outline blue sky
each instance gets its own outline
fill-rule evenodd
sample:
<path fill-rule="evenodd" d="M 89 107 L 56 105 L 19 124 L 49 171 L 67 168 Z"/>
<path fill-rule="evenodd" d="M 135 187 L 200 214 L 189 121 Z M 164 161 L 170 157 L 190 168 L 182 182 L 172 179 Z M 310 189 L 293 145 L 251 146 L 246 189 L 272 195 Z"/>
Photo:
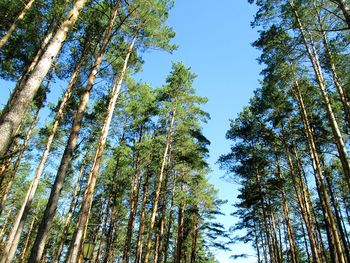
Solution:
<path fill-rule="evenodd" d="M 179 49 L 172 54 L 155 51 L 147 53 L 144 57 L 145 63 L 143 72 L 139 75 L 141 79 L 155 86 L 163 85 L 164 80 L 171 69 L 171 62 L 183 61 L 198 76 L 194 84 L 199 95 L 208 97 L 209 101 L 204 109 L 211 114 L 211 120 L 204 127 L 204 133 L 211 142 L 209 162 L 213 171 L 210 175 L 210 180 L 219 190 L 219 197 L 230 201 L 222 209 L 227 215 L 218 219 L 228 227 L 234 224 L 235 219 L 228 215 L 234 211 L 232 205 L 236 200 L 238 186 L 220 179 L 224 174 L 215 163 L 220 155 L 228 152 L 230 143 L 225 138 L 225 134 L 229 127 L 229 119 L 233 119 L 248 103 L 258 85 L 259 73 L 261 69 L 256 60 L 259 55 L 258 51 L 251 47 L 251 43 L 258 37 L 256 31 L 250 27 L 250 23 L 253 19 L 256 7 L 249 4 L 247 0 L 177 0 L 174 8 L 170 13 L 169 25 L 173 27 L 176 32 L 175 44 L 179 44 Z M 217 258 L 221 263 L 236 262 L 245 263 L 256 262 L 254 250 L 247 244 L 238 244 L 231 247 L 232 252 L 215 252 Z M 254 256 L 246 259 L 229 260 L 230 254 L 241 254 L 246 253 Z"/>
<path fill-rule="evenodd" d="M 211 120 L 204 127 L 204 133 L 211 142 L 209 162 L 213 171 L 209 176 L 211 181 L 219 191 L 219 198 L 228 200 L 228 204 L 221 208 L 227 215 L 218 219 L 227 227 L 233 225 L 236 219 L 228 215 L 235 210 L 231 206 L 236 200 L 238 186 L 229 183 L 220 178 L 224 175 L 224 171 L 219 170 L 215 163 L 220 155 L 228 152 L 230 143 L 225 138 L 225 134 L 229 127 L 229 119 L 235 118 L 252 96 L 254 91 L 258 86 L 259 73 L 261 69 L 256 60 L 259 55 L 258 51 L 251 47 L 251 43 L 258 37 L 256 31 L 249 26 L 256 10 L 255 6 L 248 4 L 247 0 L 176 0 L 175 6 L 170 13 L 169 25 L 173 27 L 177 34 L 174 43 L 179 44 L 179 49 L 172 54 L 158 51 L 150 51 L 143 55 L 145 63 L 143 72 L 137 75 L 139 79 L 149 83 L 156 87 L 163 84 L 167 75 L 170 71 L 172 62 L 183 61 L 198 76 L 194 83 L 199 95 L 207 97 L 209 101 L 204 109 L 211 115 Z M 243 263 L 257 262 L 254 256 L 255 252 L 248 244 L 238 244 L 231 247 L 231 252 L 214 251 L 216 256 L 220 263 L 238 262 Z M 1 88 L 0 103 L 4 104 L 8 96 L 9 86 L 14 85 L 7 82 L 0 81 Z M 246 253 L 253 256 L 246 259 L 239 259 L 235 261 L 229 258 L 230 255 Z M 57 83 L 63 89 L 65 85 Z"/>

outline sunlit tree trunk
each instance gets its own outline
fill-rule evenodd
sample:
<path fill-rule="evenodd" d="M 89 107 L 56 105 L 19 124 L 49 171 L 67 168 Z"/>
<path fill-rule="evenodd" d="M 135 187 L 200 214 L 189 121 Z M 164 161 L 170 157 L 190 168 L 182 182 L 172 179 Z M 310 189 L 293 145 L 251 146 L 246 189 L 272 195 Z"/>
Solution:
<path fill-rule="evenodd" d="M 27 233 L 26 235 L 27 235 L 24 243 L 23 248 L 20 254 L 19 259 L 20 262 L 24 262 L 24 258 L 25 260 L 27 250 L 31 235 L 36 219 L 36 217 L 34 216 L 31 223 Z"/>
<path fill-rule="evenodd" d="M 317 153 L 317 148 L 314 139 L 311 126 L 309 122 L 309 118 L 307 113 L 299 87 L 299 82 L 295 81 L 294 91 L 299 107 L 304 126 L 304 128 L 307 139 L 313 166 L 315 173 L 316 178 L 316 183 L 318 190 L 319 196 L 323 207 L 326 224 L 328 225 L 329 234 L 334 241 L 330 240 L 330 246 L 334 246 L 336 250 L 336 254 L 338 258 L 339 262 L 345 262 L 343 251 L 340 241 L 339 234 L 336 225 L 327 190 L 325 184 L 323 177 L 323 173 L 319 157 Z"/>
<path fill-rule="evenodd" d="M 347 182 L 350 190 L 350 165 L 348 159 L 348 154 L 345 145 L 344 140 L 342 136 L 336 119 L 333 110 L 329 96 L 326 89 L 325 82 L 323 75 L 322 70 L 318 56 L 313 39 L 309 33 L 309 41 L 307 40 L 306 31 L 303 26 L 298 13 L 294 6 L 294 4 L 290 2 L 291 7 L 293 11 L 302 39 L 315 74 L 327 112 L 328 119 L 331 127 L 334 139 L 336 144 L 343 170 L 345 178 Z"/>
<path fill-rule="evenodd" d="M 66 216 L 65 224 L 62 233 L 59 243 L 58 248 L 55 259 L 56 262 L 59 262 L 64 245 L 65 241 L 66 242 L 70 224 L 71 224 L 72 217 L 77 203 L 77 199 L 79 192 L 79 188 L 81 187 L 81 183 L 86 165 L 87 159 L 89 152 L 89 150 L 87 150 L 83 159 L 82 164 L 81 164 L 78 178 L 74 188 L 73 195 L 71 201 L 69 210 Z"/>
<path fill-rule="evenodd" d="M 138 35 L 137 31 L 127 51 L 127 54 L 125 58 L 123 67 L 120 73 L 120 77 L 116 76 L 111 92 L 111 97 L 108 106 L 107 111 L 107 115 L 105 119 L 99 140 L 92 167 L 89 177 L 89 181 L 84 196 L 82 206 L 80 212 L 76 230 L 73 236 L 71 245 L 69 251 L 69 255 L 67 261 L 68 262 L 76 263 L 77 259 L 83 240 L 83 230 L 88 221 L 90 213 L 92 203 L 93 199 L 93 195 L 100 166 L 102 162 L 102 158 L 104 149 L 110 125 L 113 115 L 117 99 L 119 95 L 122 83 L 125 75 L 129 60 L 136 40 Z M 116 17 L 118 8 L 116 8 L 115 15 Z"/>
<path fill-rule="evenodd" d="M 45 244 L 57 207 L 58 201 L 65 177 L 70 163 L 72 159 L 74 150 L 76 146 L 79 132 L 81 128 L 84 113 L 89 100 L 90 94 L 94 84 L 97 74 L 102 62 L 104 53 L 108 44 L 118 9 L 119 2 L 115 8 L 110 18 L 109 23 L 106 29 L 105 34 L 95 61 L 88 78 L 87 85 L 81 96 L 81 99 L 77 110 L 75 114 L 72 127 L 68 141 L 59 166 L 53 187 L 52 187 L 48 203 L 44 212 L 44 215 L 40 224 L 37 236 L 30 257 L 31 262 L 40 262 Z"/>
<path fill-rule="evenodd" d="M 55 59 L 61 48 L 66 38 L 68 33 L 73 27 L 78 18 L 80 12 L 88 0 L 76 0 L 73 5 L 72 9 L 68 13 L 65 19 L 48 45 L 46 50 L 43 54 L 33 70 L 29 75 L 27 80 L 22 82 L 20 86 L 17 87 L 17 91 L 14 92 L 15 96 L 11 98 L 9 102 L 6 106 L 0 117 L 0 158 L 4 155 L 18 131 L 18 128 L 24 116 L 39 88 L 41 84 L 48 72 L 54 59 Z"/>
<path fill-rule="evenodd" d="M 153 229 L 154 227 L 159 200 L 160 193 L 163 181 L 164 173 L 167 161 L 169 149 L 170 149 L 172 135 L 173 131 L 173 127 L 175 119 L 176 109 L 174 108 L 171 113 L 170 121 L 168 131 L 166 146 L 165 148 L 159 175 L 157 179 L 157 184 L 155 192 L 155 196 L 153 202 L 153 206 L 152 208 L 150 221 L 148 237 L 147 241 L 147 245 L 145 253 L 144 263 L 148 263 L 152 244 Z"/>

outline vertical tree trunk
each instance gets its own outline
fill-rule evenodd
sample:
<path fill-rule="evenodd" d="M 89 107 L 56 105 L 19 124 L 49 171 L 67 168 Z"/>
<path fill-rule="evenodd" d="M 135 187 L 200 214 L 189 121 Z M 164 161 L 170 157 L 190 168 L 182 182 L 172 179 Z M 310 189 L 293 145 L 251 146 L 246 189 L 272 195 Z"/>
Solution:
<path fill-rule="evenodd" d="M 312 39 L 311 35 L 309 36 L 310 42 L 309 44 L 301 21 L 298 13 L 293 4 L 290 2 L 291 7 L 295 16 L 296 21 L 303 40 L 304 44 L 315 74 L 322 96 L 324 103 L 326 107 L 328 119 L 331 126 L 334 139 L 336 144 L 343 170 L 345 179 L 350 189 L 350 165 L 348 159 L 348 154 L 345 145 L 344 140 L 342 136 L 337 122 L 332 108 L 329 96 L 327 92 L 321 66 L 315 46 Z"/>
<path fill-rule="evenodd" d="M 155 222 L 158 205 L 161 187 L 162 186 L 165 167 L 166 166 L 169 149 L 171 142 L 172 135 L 173 131 L 173 127 L 175 119 L 176 109 L 174 108 L 171 113 L 171 117 L 168 130 L 167 141 L 162 161 L 160 172 L 158 178 L 157 183 L 154 200 L 153 201 L 153 205 L 151 213 L 150 223 L 149 228 L 149 232 L 147 241 L 147 245 L 145 254 L 144 263 L 148 263 L 149 259 L 149 255 L 151 250 L 152 240 L 153 230 Z"/>
<path fill-rule="evenodd" d="M 196 213 L 194 216 L 194 220 L 192 228 L 192 235 L 191 250 L 190 263 L 196 263 L 196 259 L 197 241 L 199 229 L 199 215 Z M 257 245 L 258 257 L 258 262 L 260 263 L 260 255 L 259 250 Z"/>
<path fill-rule="evenodd" d="M 175 194 L 177 178 L 177 174 L 175 170 L 174 172 L 173 181 L 173 186 L 171 194 L 171 201 L 169 211 L 168 222 L 166 235 L 164 249 L 164 250 L 160 252 L 165 255 L 161 257 L 161 263 L 165 262 L 166 263 L 167 261 L 170 239 L 172 232 L 171 230 L 173 221 L 173 210 L 175 198 Z"/>
<path fill-rule="evenodd" d="M 52 187 L 48 203 L 44 212 L 44 215 L 40 224 L 36 239 L 30 257 L 31 262 L 35 263 L 40 262 L 47 237 L 57 206 L 58 201 L 65 177 L 70 163 L 72 159 L 74 150 L 76 146 L 78 135 L 81 128 L 83 116 L 94 84 L 95 79 L 102 62 L 104 53 L 108 44 L 118 9 L 119 2 L 118 2 L 110 18 L 107 28 L 94 64 L 89 75 L 87 85 L 81 97 L 80 103 L 74 117 L 73 123 L 70 135 L 59 166 L 53 187 Z"/>
<path fill-rule="evenodd" d="M 345 92 L 345 90 L 337 73 L 337 70 L 334 61 L 331 49 L 330 48 L 328 38 L 324 28 L 320 13 L 315 4 L 316 3 L 313 3 L 316 11 L 322 37 L 325 54 L 328 60 L 330 70 L 332 74 L 334 85 L 336 88 L 338 92 L 340 100 L 342 104 L 346 119 L 348 125 L 350 128 L 350 106 L 348 97 Z"/>
<path fill-rule="evenodd" d="M 316 183 L 320 197 L 321 202 L 323 206 L 326 223 L 329 227 L 329 232 L 335 240 L 331 241 L 331 245 L 335 247 L 339 262 L 345 262 L 345 260 L 341 244 L 332 209 L 330 203 L 328 194 L 323 177 L 323 173 L 320 162 L 315 142 L 313 136 L 312 129 L 310 125 L 308 116 L 299 87 L 298 81 L 295 81 L 295 85 L 294 89 L 304 126 L 305 133 L 307 138 L 308 142 L 309 149 L 316 178 Z"/>
<path fill-rule="evenodd" d="M 177 232 L 176 247 L 174 251 L 174 262 L 177 263 L 181 263 L 182 259 L 183 240 L 184 236 L 184 227 L 185 205 L 183 201 L 180 201 L 180 204 L 178 210 L 178 227 Z"/>
<path fill-rule="evenodd" d="M 67 15 L 66 19 L 62 23 L 60 27 L 48 45 L 46 50 L 31 73 L 27 80 L 22 83 L 17 89 L 18 92 L 15 91 L 15 98 L 11 99 L 12 103 L 8 103 L 5 108 L 0 117 L 0 157 L 4 155 L 17 132 L 19 126 L 28 108 L 50 68 L 53 61 L 60 50 L 66 38 L 68 33 L 72 28 L 77 20 L 80 12 L 88 0 L 76 0 L 73 5 L 73 7 Z"/>
<path fill-rule="evenodd" d="M 159 226 L 160 224 L 159 231 L 159 246 L 155 251 L 155 259 L 158 259 L 158 253 L 160 253 L 159 262 L 162 262 L 164 254 L 163 243 L 164 245 L 164 241 L 165 221 L 167 205 L 168 191 L 168 186 L 169 178 L 171 170 L 171 162 L 172 156 L 171 158 L 172 148 L 172 142 L 170 142 L 168 160 L 166 172 L 166 175 L 163 188 L 162 201 L 161 214 L 160 221 Z"/>
<path fill-rule="evenodd" d="M 148 194 L 149 182 L 150 174 L 147 170 L 143 185 L 143 189 L 142 190 L 143 194 L 141 204 L 140 216 L 139 221 L 139 227 L 137 240 L 136 245 L 136 250 L 135 263 L 141 263 L 142 258 L 143 242 L 143 238 L 145 225 L 146 207 Z"/>
<path fill-rule="evenodd" d="M 0 49 L 7 43 L 12 34 L 16 29 L 21 20 L 25 17 L 26 13 L 27 13 L 34 2 L 34 0 L 29 0 L 25 5 L 25 6 L 21 11 L 11 26 L 7 31 L 5 35 L 1 38 L 0 43 Z"/>
<path fill-rule="evenodd" d="M 139 154 L 137 153 L 136 161 L 135 174 L 133 181 L 133 184 L 130 196 L 130 209 L 128 223 L 126 236 L 124 246 L 123 254 L 122 263 L 128 263 L 129 261 L 129 256 L 131 244 L 132 235 L 133 231 L 134 223 L 136 215 L 139 196 L 139 193 L 141 181 L 141 177 L 140 158 Z M 140 143 L 142 139 L 142 126 L 140 132 L 138 142 Z"/>
<path fill-rule="evenodd" d="M 31 235 L 36 219 L 36 218 L 34 215 L 28 231 L 27 234 L 23 247 L 23 248 L 20 254 L 19 258 L 19 262 L 24 262 L 25 257 L 27 253 L 26 254 L 28 246 Z"/>
<path fill-rule="evenodd" d="M 111 92 L 111 96 L 107 110 L 107 115 L 102 129 L 94 159 L 91 172 L 89 176 L 90 180 L 87 187 L 86 192 L 85 192 L 76 230 L 73 237 L 69 252 L 69 256 L 67 262 L 75 263 L 77 259 L 83 240 L 83 230 L 85 226 L 88 222 L 90 212 L 93 199 L 93 195 L 96 183 L 97 177 L 102 160 L 103 152 L 114 111 L 116 102 L 119 95 L 122 83 L 125 75 L 129 60 L 136 40 L 138 36 L 138 31 L 137 31 L 130 45 L 125 58 L 123 67 L 118 80 L 118 76 L 116 76 Z M 116 17 L 118 8 L 116 8 L 115 15 Z"/>

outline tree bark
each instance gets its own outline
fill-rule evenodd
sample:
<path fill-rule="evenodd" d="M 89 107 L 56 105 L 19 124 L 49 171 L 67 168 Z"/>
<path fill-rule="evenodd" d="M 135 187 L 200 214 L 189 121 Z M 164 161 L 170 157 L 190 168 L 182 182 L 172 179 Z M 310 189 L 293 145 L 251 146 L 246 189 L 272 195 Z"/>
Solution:
<path fill-rule="evenodd" d="M 330 233 L 334 239 L 331 243 L 336 249 L 336 253 L 338 257 L 339 262 L 343 262 L 345 263 L 345 259 L 343 253 L 342 247 L 340 242 L 338 231 L 335 222 L 334 216 L 331 207 L 328 194 L 323 177 L 323 173 L 321 165 L 317 151 L 316 145 L 314 140 L 311 126 L 309 122 L 309 118 L 307 113 L 299 87 L 299 82 L 295 81 L 294 91 L 299 107 L 304 126 L 305 133 L 307 138 L 310 154 L 312 161 L 313 168 L 315 172 L 316 182 L 321 203 L 323 207 L 326 224 L 328 225 Z"/>
<path fill-rule="evenodd" d="M 25 240 L 24 245 L 19 257 L 20 258 L 19 262 L 24 262 L 25 257 L 27 253 L 26 254 L 28 246 L 31 235 L 36 219 L 36 217 L 34 216 L 31 223 Z"/>
<path fill-rule="evenodd" d="M 78 18 L 80 12 L 88 0 L 76 0 L 72 8 L 56 33 L 48 45 L 46 50 L 31 73 L 27 80 L 22 82 L 15 92 L 15 98 L 11 99 L 12 103 L 8 103 L 5 108 L 0 117 L 0 158 L 4 155 L 18 131 L 18 128 L 28 108 L 50 68 L 53 61 L 56 57 L 62 46 L 66 38 L 68 33 L 73 27 Z"/>
<path fill-rule="evenodd" d="M 173 131 L 173 127 L 175 119 L 176 109 L 174 108 L 171 113 L 171 116 L 168 130 L 167 141 L 162 161 L 160 172 L 158 177 L 156 189 L 151 214 L 147 244 L 144 261 L 144 263 L 148 263 L 149 259 L 149 255 L 151 250 L 153 230 L 155 222 L 158 205 L 161 188 L 163 181 L 164 172 L 167 161 L 168 154 L 170 145 L 171 145 L 171 140 Z"/>
<path fill-rule="evenodd" d="M 84 227 L 88 222 L 90 212 L 93 199 L 93 195 L 100 166 L 102 162 L 102 158 L 104 149 L 110 125 L 113 115 L 117 99 L 119 95 L 122 83 L 124 79 L 129 60 L 136 40 L 138 36 L 138 31 L 137 31 L 128 49 L 127 54 L 125 58 L 123 67 L 119 79 L 117 75 L 116 77 L 111 92 L 111 96 L 108 107 L 107 111 L 107 115 L 102 129 L 94 159 L 91 171 L 89 177 L 90 179 L 83 199 L 76 230 L 73 236 L 72 242 L 70 248 L 68 257 L 67 262 L 75 263 L 77 259 L 83 240 L 83 231 Z M 118 8 L 115 8 L 115 15 L 116 17 Z"/>
<path fill-rule="evenodd" d="M 47 141 L 46 146 L 38 166 L 37 166 L 34 177 L 28 189 L 20 209 L 18 212 L 10 234 L 11 240 L 10 238 L 8 242 L 8 246 L 12 246 L 13 249 L 17 248 L 20 236 L 22 232 L 24 225 L 26 219 L 29 213 L 33 199 L 35 194 L 48 157 L 53 141 L 58 129 L 61 120 L 63 116 L 63 112 L 70 97 L 75 83 L 79 74 L 80 68 L 82 64 L 84 55 L 82 55 L 74 72 L 71 79 L 66 91 L 60 104 L 54 120 L 53 127 Z"/>
<path fill-rule="evenodd" d="M 69 229 L 69 228 L 73 214 L 76 207 L 78 194 L 79 192 L 79 188 L 81 187 L 81 183 L 86 165 L 87 159 L 88 153 L 89 155 L 89 150 L 87 150 L 83 159 L 83 161 L 80 167 L 79 175 L 73 192 L 73 196 L 71 201 L 69 210 L 66 217 L 64 228 L 62 232 L 62 233 L 59 244 L 55 259 L 55 262 L 59 262 L 64 245 L 65 241 L 66 242 Z"/>
<path fill-rule="evenodd" d="M 0 49 L 7 43 L 12 34 L 16 29 L 21 20 L 25 17 L 26 13 L 27 13 L 34 2 L 34 0 L 29 0 L 26 4 L 10 27 L 7 31 L 5 35 L 1 38 L 0 43 Z"/>

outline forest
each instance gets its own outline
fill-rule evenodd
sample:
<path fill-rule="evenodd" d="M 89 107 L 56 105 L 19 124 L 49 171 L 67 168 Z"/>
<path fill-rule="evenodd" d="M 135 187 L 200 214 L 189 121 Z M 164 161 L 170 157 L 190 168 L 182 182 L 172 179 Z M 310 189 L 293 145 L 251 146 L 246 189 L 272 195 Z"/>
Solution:
<path fill-rule="evenodd" d="M 349 161 L 350 107 L 350 1 L 343 0 L 247 0 L 257 11 L 250 25 L 259 34 L 252 46 L 260 52 L 258 60 L 262 68 L 259 85 L 251 98 L 236 116 L 233 111 L 226 137 L 230 146 L 228 152 L 222 151 L 217 163 L 225 173 L 223 180 L 238 188 L 238 196 L 233 195 L 224 200 L 219 197 L 219 190 L 209 178 L 213 168 L 209 162 L 210 142 L 203 129 L 211 119 L 205 108 L 210 98 L 199 95 L 194 83 L 198 75 L 184 61 L 174 61 L 170 70 L 160 86 L 154 86 L 136 76 L 143 70 L 147 51 L 173 53 L 182 45 L 175 42 L 176 30 L 168 22 L 176 2 L 168 0 L 0 0 L 0 97 L 3 102 L 0 112 L 0 263 L 21 262 L 51 262 L 218 263 L 217 254 L 231 253 L 231 262 L 237 262 L 306 263 L 350 263 L 350 165 Z M 250 255 L 245 248 L 237 251 L 231 248 L 236 244 L 253 247 L 254 255 Z M 228 202 L 236 208 L 232 214 L 222 208 Z M 7 97 L 3 83 L 13 84 Z M 229 228 L 221 221 L 230 217 L 232 223 Z"/>

